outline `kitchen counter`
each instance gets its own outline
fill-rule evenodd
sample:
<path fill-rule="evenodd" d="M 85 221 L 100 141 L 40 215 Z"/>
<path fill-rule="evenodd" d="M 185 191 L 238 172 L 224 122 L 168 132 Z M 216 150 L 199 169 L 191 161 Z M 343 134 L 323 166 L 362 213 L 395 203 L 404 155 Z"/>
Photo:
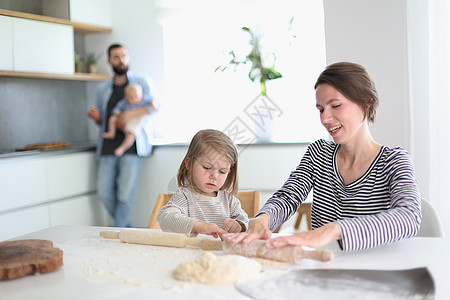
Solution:
<path fill-rule="evenodd" d="M 181 282 L 172 278 L 170 272 L 181 262 L 202 256 L 202 250 L 194 248 L 177 248 L 127 244 L 114 240 L 107 240 L 100 238 L 98 232 L 112 228 L 83 226 L 57 226 L 18 237 L 14 239 L 48 239 L 54 241 L 54 245 L 64 251 L 64 267 L 48 274 L 32 275 L 8 281 L 0 282 L 1 295 L 7 299 L 43 298 L 48 299 L 251 299 L 239 291 L 251 288 L 251 282 L 241 282 L 235 285 L 206 285 Z M 379 270 L 400 270 L 426 267 L 434 281 L 436 300 L 450 299 L 450 288 L 448 281 L 450 243 L 448 239 L 434 238 L 412 238 L 395 243 L 364 251 L 346 252 L 339 251 L 334 244 L 327 247 L 335 253 L 335 259 L 329 262 L 320 262 L 309 260 L 303 260 L 299 264 L 287 266 L 263 265 L 263 271 L 258 279 L 253 281 L 253 287 L 264 281 L 268 286 L 281 283 L 276 281 L 278 274 L 292 274 L 292 280 L 301 279 L 294 272 L 306 272 L 310 270 L 342 269 Z M 364 297 L 355 295 L 351 290 L 346 290 L 341 280 L 340 293 L 356 299 L 372 299 L 370 291 L 364 291 Z M 294 293 L 306 295 L 299 285 L 287 285 Z M 264 299 L 276 299 L 270 293 L 275 290 L 271 287 Z M 323 299 L 319 290 L 314 299 Z M 221 255 L 221 251 L 216 251 L 216 255 Z"/>
<path fill-rule="evenodd" d="M 0 159 L 5 158 L 23 157 L 39 155 L 56 155 L 73 153 L 87 151 L 95 151 L 96 147 L 96 142 L 86 142 L 82 143 L 73 143 L 70 147 L 53 149 L 45 150 L 38 150 L 16 151 L 13 149 L 6 149 L 0 150 Z M 308 142 L 290 142 L 274 141 L 272 142 L 257 142 L 246 144 L 238 144 L 239 147 L 244 148 L 250 146 L 280 146 L 287 147 L 291 146 L 294 147 L 297 145 L 308 145 Z M 189 144 L 189 141 L 185 141 L 181 142 L 176 140 L 170 139 L 153 139 L 152 144 L 155 148 L 160 147 L 180 147 L 187 148 Z"/>
<path fill-rule="evenodd" d="M 94 142 L 87 142 L 83 143 L 76 143 L 72 144 L 68 147 L 44 150 L 36 150 L 16 151 L 13 149 L 7 150 L 9 149 L 1 150 L 0 153 L 0 159 L 10 158 L 27 157 L 34 157 L 38 156 L 39 157 L 53 155 L 51 156 L 57 155 L 74 153 L 88 151 L 94 151 L 96 146 Z"/>

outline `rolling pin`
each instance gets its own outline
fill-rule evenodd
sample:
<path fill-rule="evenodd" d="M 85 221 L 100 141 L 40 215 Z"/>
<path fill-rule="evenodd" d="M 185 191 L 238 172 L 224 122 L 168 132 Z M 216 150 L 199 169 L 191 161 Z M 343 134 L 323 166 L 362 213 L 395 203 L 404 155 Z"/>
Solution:
<path fill-rule="evenodd" d="M 107 239 L 120 239 L 121 242 L 128 243 L 150 245 L 158 246 L 177 247 L 181 248 L 188 246 L 198 247 L 204 250 L 215 250 L 209 248 L 213 247 L 217 248 L 220 241 L 211 240 L 204 244 L 202 242 L 208 239 L 200 238 L 188 238 L 185 234 L 168 232 L 158 232 L 146 230 L 132 229 L 123 229 L 120 231 L 104 231 L 100 232 L 100 236 Z"/>
<path fill-rule="evenodd" d="M 311 259 L 325 262 L 333 259 L 333 253 L 327 250 L 306 250 L 299 246 L 287 246 L 276 248 L 265 248 L 265 240 L 255 240 L 247 244 L 233 244 L 230 242 L 223 242 L 223 250 L 224 254 L 229 254 L 260 258 L 289 263 L 296 263 L 303 259 Z"/>

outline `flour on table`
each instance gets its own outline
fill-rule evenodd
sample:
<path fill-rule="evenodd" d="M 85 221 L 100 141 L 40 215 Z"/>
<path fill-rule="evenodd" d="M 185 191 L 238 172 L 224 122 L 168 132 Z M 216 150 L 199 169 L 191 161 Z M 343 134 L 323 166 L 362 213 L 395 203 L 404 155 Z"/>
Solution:
<path fill-rule="evenodd" d="M 110 240 L 101 238 L 97 234 L 84 239 L 73 243 L 68 242 L 61 246 L 67 259 L 65 259 L 65 268 L 73 268 L 77 274 L 94 283 L 106 283 L 111 281 L 115 281 L 123 285 L 130 286 L 136 286 L 146 288 L 157 288 L 171 293 L 180 291 L 186 286 L 179 281 L 173 279 L 170 272 L 180 262 L 198 257 L 201 253 L 197 248 L 185 248 L 165 247 L 122 243 L 118 240 Z M 171 288 L 163 287 L 164 284 Z"/>
<path fill-rule="evenodd" d="M 186 261 L 179 264 L 172 272 L 173 277 L 179 280 L 207 284 L 232 284 L 240 280 L 254 277 L 258 275 L 261 269 L 261 265 L 254 260 L 242 256 L 232 255 L 224 255 L 218 256 L 210 252 L 205 252 L 203 256 L 197 259 Z"/>

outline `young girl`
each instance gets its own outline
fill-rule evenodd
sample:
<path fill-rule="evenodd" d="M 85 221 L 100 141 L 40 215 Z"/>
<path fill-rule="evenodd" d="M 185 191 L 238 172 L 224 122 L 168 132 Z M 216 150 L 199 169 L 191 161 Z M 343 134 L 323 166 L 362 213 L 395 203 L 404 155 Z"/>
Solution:
<path fill-rule="evenodd" d="M 236 233 L 246 231 L 249 216 L 242 210 L 239 200 L 234 196 L 237 192 L 238 186 L 237 170 L 238 166 L 238 152 L 232 140 L 222 132 L 215 130 L 201 130 L 193 138 L 189 146 L 188 151 L 180 166 L 177 177 L 179 189 L 174 194 L 167 204 L 162 208 L 158 216 L 158 221 L 162 230 L 173 232 L 184 233 L 188 236 L 195 236 L 199 234 L 207 234 L 216 237 L 221 236 L 226 233 Z"/>

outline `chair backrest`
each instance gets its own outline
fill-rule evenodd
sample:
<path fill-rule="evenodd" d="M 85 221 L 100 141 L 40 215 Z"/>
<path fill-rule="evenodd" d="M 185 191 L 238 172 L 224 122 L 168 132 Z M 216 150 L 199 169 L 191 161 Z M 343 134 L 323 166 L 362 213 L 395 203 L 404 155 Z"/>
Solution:
<path fill-rule="evenodd" d="M 253 191 L 241 191 L 237 193 L 236 197 L 240 200 L 242 209 L 246 212 L 249 218 L 253 218 L 259 211 L 261 207 L 261 193 L 258 189 Z"/>
<path fill-rule="evenodd" d="M 157 217 L 159 213 L 159 212 L 164 205 L 166 205 L 173 194 L 171 193 L 161 193 L 163 194 L 159 194 L 152 213 L 147 228 L 156 229 L 160 229 L 159 222 L 158 224 Z"/>
<path fill-rule="evenodd" d="M 260 209 L 261 205 L 261 195 L 260 191 L 241 191 L 235 196 L 240 200 L 242 209 L 246 212 L 249 218 L 253 218 Z M 148 224 L 147 228 L 156 229 L 160 228 L 157 218 L 159 212 L 164 205 L 166 205 L 173 194 L 171 193 L 162 193 L 164 194 L 159 194 L 151 216 Z"/>
<path fill-rule="evenodd" d="M 422 220 L 420 229 L 416 236 L 419 237 L 445 237 L 443 226 L 438 213 L 432 204 L 428 201 L 422 198 L 421 200 L 422 206 Z"/>

